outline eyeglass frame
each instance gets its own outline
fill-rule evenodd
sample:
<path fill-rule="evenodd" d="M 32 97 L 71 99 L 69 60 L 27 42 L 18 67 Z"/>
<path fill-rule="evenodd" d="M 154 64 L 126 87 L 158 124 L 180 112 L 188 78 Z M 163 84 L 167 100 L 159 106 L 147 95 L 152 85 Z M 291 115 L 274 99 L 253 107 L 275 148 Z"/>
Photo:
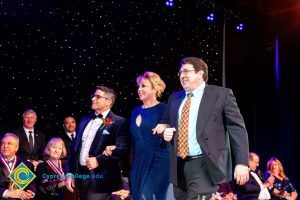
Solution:
<path fill-rule="evenodd" d="M 185 75 L 186 75 L 193 71 L 197 71 L 195 69 L 189 70 L 185 69 L 183 70 L 178 72 L 177 75 L 180 77 L 182 73 Z"/>
<path fill-rule="evenodd" d="M 94 97 L 98 100 L 102 98 L 109 100 L 112 100 L 110 98 L 99 95 L 92 94 L 91 97 L 92 100 Z"/>

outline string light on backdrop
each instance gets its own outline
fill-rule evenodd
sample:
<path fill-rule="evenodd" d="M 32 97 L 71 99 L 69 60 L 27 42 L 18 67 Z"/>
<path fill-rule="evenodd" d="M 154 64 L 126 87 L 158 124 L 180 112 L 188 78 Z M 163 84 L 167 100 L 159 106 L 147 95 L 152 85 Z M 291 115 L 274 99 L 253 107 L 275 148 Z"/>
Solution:
<path fill-rule="evenodd" d="M 197 0 L 195 3 L 195 7 L 203 13 L 204 13 L 203 17 L 205 17 L 207 21 L 216 23 L 221 22 L 226 22 L 227 26 L 227 28 L 232 28 L 241 32 L 245 30 L 245 24 L 244 22 L 249 18 L 241 11 L 236 9 L 229 5 L 224 4 L 220 5 L 220 4 L 212 0 Z"/>
<path fill-rule="evenodd" d="M 245 24 L 241 23 L 236 26 L 236 30 L 241 31 L 245 30 L 244 29 L 244 25 Z"/>
<path fill-rule="evenodd" d="M 207 20 L 210 21 L 214 21 L 214 13 L 210 13 L 207 17 Z"/>
<path fill-rule="evenodd" d="M 165 6 L 166 5 L 168 7 L 174 7 L 174 0 L 166 0 Z"/>

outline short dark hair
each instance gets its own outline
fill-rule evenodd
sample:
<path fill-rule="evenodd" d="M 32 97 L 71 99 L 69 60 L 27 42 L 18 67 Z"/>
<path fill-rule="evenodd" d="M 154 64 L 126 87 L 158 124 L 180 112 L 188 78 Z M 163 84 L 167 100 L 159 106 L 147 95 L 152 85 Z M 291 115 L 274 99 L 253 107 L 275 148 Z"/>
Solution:
<path fill-rule="evenodd" d="M 96 86 L 96 89 L 94 90 L 99 90 L 103 91 L 105 95 L 107 95 L 112 102 L 112 106 L 111 104 L 112 107 L 115 102 L 116 96 L 117 96 L 116 92 L 112 89 L 104 86 Z"/>
<path fill-rule="evenodd" d="M 181 60 L 181 65 L 185 64 L 189 64 L 193 65 L 195 71 L 197 72 L 201 70 L 203 70 L 204 71 L 203 78 L 206 83 L 208 79 L 208 67 L 206 63 L 201 59 L 196 57 L 186 57 Z"/>

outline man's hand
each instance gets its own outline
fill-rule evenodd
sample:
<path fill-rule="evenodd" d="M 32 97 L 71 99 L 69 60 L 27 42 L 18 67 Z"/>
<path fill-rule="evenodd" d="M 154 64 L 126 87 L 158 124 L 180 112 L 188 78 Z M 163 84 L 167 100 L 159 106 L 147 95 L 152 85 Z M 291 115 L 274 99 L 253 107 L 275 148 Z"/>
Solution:
<path fill-rule="evenodd" d="M 154 135 L 155 134 L 159 134 L 163 133 L 164 130 L 170 126 L 167 124 L 157 124 L 157 126 L 156 127 L 152 129 Z"/>
<path fill-rule="evenodd" d="M 273 184 L 275 180 L 275 177 L 271 175 L 272 176 L 268 176 L 270 177 L 264 182 L 266 183 L 263 183 L 263 186 L 266 188 L 271 187 Z"/>
<path fill-rule="evenodd" d="M 236 165 L 236 166 L 234 170 L 234 179 L 235 179 L 237 184 L 240 185 L 244 185 L 249 179 L 249 170 L 248 166 L 240 164 Z"/>
<path fill-rule="evenodd" d="M 74 178 L 67 178 L 66 181 L 66 187 L 69 191 L 73 193 L 74 191 L 74 189 L 73 189 L 75 186 L 75 182 Z"/>
<path fill-rule="evenodd" d="M 168 142 L 172 140 L 174 133 L 176 130 L 175 128 L 166 128 L 164 131 L 163 136 L 164 140 Z"/>
<path fill-rule="evenodd" d="M 21 195 L 21 199 L 24 200 L 33 198 L 32 197 L 32 191 L 30 190 L 26 190 L 28 191 L 22 191 Z"/>
<path fill-rule="evenodd" d="M 97 160 L 96 157 L 88 157 L 86 158 L 85 159 L 87 168 L 90 170 L 92 170 L 98 167 L 99 165 Z"/>
<path fill-rule="evenodd" d="M 112 145 L 110 146 L 106 146 L 106 147 L 102 154 L 106 156 L 111 156 L 112 155 L 112 151 L 116 148 L 116 145 Z"/>
<path fill-rule="evenodd" d="M 8 189 L 5 195 L 6 198 L 17 198 L 21 199 L 22 197 L 22 195 L 23 191 L 19 189 L 13 190 L 9 189 L 9 191 Z"/>

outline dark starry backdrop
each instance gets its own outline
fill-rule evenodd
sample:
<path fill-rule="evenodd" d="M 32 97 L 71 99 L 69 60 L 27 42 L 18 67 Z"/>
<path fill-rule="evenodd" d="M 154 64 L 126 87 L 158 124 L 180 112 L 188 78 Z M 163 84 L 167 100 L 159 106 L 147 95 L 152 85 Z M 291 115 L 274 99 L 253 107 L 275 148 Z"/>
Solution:
<path fill-rule="evenodd" d="M 161 101 L 166 101 L 169 94 L 181 88 L 177 75 L 180 65 L 180 58 L 187 56 L 200 56 L 209 64 L 209 83 L 221 86 L 222 32 L 222 24 L 206 22 L 207 6 L 195 4 L 191 1 L 176 1 L 174 8 L 165 7 L 165 1 L 152 0 L 148 1 L 133 0 L 129 1 L 122 0 L 108 1 L 84 0 L 45 0 L 41 1 L 27 0 L 0 0 L 0 87 L 1 91 L 0 106 L 0 133 L 10 131 L 15 128 L 21 126 L 21 115 L 25 109 L 30 108 L 36 110 L 38 117 L 37 127 L 46 133 L 51 134 L 60 130 L 63 119 L 66 115 L 73 115 L 77 120 L 90 112 L 90 96 L 96 84 L 111 87 L 119 94 L 113 111 L 129 119 L 132 108 L 140 104 L 136 94 L 137 88 L 135 78 L 146 70 L 154 71 L 162 76 L 168 86 Z"/>

